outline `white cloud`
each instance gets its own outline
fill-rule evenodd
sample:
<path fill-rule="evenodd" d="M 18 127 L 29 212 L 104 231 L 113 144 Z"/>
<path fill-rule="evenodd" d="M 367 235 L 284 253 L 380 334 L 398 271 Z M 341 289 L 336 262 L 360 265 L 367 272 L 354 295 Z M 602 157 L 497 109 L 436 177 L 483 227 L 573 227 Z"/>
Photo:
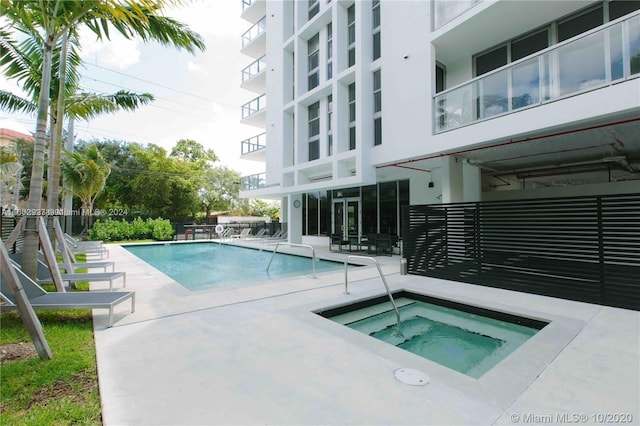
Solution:
<path fill-rule="evenodd" d="M 89 29 L 84 29 L 80 31 L 80 40 L 82 40 L 82 56 L 91 62 L 110 67 L 115 67 L 121 70 L 126 69 L 139 62 L 141 54 L 139 39 L 127 39 L 116 31 L 112 29 L 110 32 L 111 36 L 110 40 L 99 41 L 95 39 L 95 35 Z"/>
<path fill-rule="evenodd" d="M 192 60 L 187 61 L 187 68 L 189 72 L 195 75 L 205 76 L 208 74 L 206 70 L 201 66 Z"/>

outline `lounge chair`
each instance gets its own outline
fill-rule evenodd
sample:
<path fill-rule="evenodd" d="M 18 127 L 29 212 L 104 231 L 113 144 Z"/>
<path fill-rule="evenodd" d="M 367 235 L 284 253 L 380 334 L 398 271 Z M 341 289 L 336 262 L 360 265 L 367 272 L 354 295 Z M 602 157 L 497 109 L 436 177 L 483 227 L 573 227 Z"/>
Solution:
<path fill-rule="evenodd" d="M 115 271 L 115 261 L 99 261 L 79 262 L 77 261 L 73 252 L 69 250 L 68 252 L 71 261 L 68 265 L 66 262 L 58 263 L 58 267 L 68 273 L 75 273 L 77 269 L 85 268 L 88 269 L 93 269 L 102 268 L 104 272 L 108 272 L 106 268 L 111 267 L 111 272 Z"/>
<path fill-rule="evenodd" d="M 62 255 L 63 263 L 58 263 L 58 268 L 64 270 L 68 273 L 75 273 L 77 269 L 83 268 L 90 269 L 102 268 L 103 272 L 107 272 L 107 268 L 110 266 L 113 273 L 115 270 L 115 262 L 111 261 L 99 261 L 79 262 L 76 260 L 74 252 L 70 248 L 67 239 L 67 234 L 63 234 L 61 227 L 58 221 L 54 221 L 54 228 L 57 238 L 59 247 L 58 247 Z"/>
<path fill-rule="evenodd" d="M 232 238 L 242 239 L 246 238 L 250 235 L 251 231 L 251 228 L 244 228 L 241 232 L 241 233 L 236 235 L 232 235 Z"/>
<path fill-rule="evenodd" d="M 221 239 L 232 237 L 233 237 L 235 232 L 233 228 L 229 227 L 226 228 L 217 236 Z"/>
<path fill-rule="evenodd" d="M 258 233 L 253 236 L 249 237 L 250 238 L 255 239 L 259 238 L 263 238 L 265 235 L 267 231 L 267 229 L 265 228 L 258 230 Z"/>
<path fill-rule="evenodd" d="M 75 254 L 95 255 L 99 255 L 101 260 L 105 254 L 109 258 L 109 253 L 108 249 L 104 246 L 102 241 L 80 241 L 65 233 L 64 238 L 70 251 L 71 251 Z"/>
<path fill-rule="evenodd" d="M 126 272 L 99 272 L 97 273 L 68 273 L 60 274 L 61 281 L 66 281 L 70 283 L 87 282 L 109 282 L 109 290 L 113 290 L 113 281 L 122 277 L 123 283 L 123 287 L 126 287 Z M 55 282 L 51 274 L 50 269 L 43 257 L 43 256 L 40 252 L 38 261 L 37 274 L 38 284 L 54 284 Z M 22 253 L 14 253 L 9 255 L 12 261 L 17 265 L 21 265 L 22 257 Z"/>
<path fill-rule="evenodd" d="M 282 239 L 282 235 L 286 233 L 281 229 L 278 229 L 272 236 L 268 236 L 263 239 L 266 240 L 275 240 Z"/>
<path fill-rule="evenodd" d="M 109 292 L 56 292 L 50 293 L 46 291 L 21 271 L 19 267 L 12 263 L 13 267 L 31 306 L 35 309 L 109 309 L 109 327 L 113 326 L 113 311 L 115 306 L 129 299 L 131 300 L 131 312 L 135 312 L 135 292 L 131 291 Z M 4 278 L 0 276 L 0 298 L 5 302 L 0 305 L 0 310 L 17 310 L 17 305 L 13 293 Z M 2 262 L 9 262 L 9 259 L 2 258 Z"/>

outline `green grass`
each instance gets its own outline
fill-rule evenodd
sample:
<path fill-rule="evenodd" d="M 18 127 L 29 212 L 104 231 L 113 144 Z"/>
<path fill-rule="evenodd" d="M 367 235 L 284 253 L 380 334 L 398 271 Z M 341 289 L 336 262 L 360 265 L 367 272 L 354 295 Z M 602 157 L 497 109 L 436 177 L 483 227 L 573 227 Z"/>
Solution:
<path fill-rule="evenodd" d="M 37 311 L 37 313 L 53 355 L 51 360 L 36 358 L 6 362 L 0 365 L 0 403 L 1 423 L 9 425 L 39 425 L 48 424 L 65 425 L 69 424 L 102 425 L 100 399 L 98 387 L 91 310 Z M 31 339 L 17 312 L 0 313 L 0 344 L 25 342 L 31 344 Z"/>
<path fill-rule="evenodd" d="M 35 358 L 3 362 L 0 366 L 0 425 L 102 425 L 101 411 L 91 310 L 40 310 L 36 312 L 43 328 L 43 332 L 54 357 L 50 360 Z M 0 313 L 0 344 L 19 343 L 33 343 L 17 311 Z M 79 290 L 88 290 L 88 283 L 78 283 Z M 55 286 L 45 286 L 46 291 L 55 291 Z"/>

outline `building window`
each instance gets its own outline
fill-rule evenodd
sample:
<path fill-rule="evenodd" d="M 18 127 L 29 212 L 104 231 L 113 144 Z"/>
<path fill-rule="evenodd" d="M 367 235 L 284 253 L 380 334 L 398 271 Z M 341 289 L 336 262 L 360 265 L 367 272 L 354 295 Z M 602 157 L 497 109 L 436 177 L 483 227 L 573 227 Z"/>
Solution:
<path fill-rule="evenodd" d="M 355 62 L 356 40 L 355 14 L 355 5 L 351 5 L 347 10 L 348 36 L 348 49 L 348 67 L 354 66 Z"/>
<path fill-rule="evenodd" d="M 561 42 L 568 39 L 602 25 L 604 24 L 603 7 L 601 3 L 598 7 L 559 23 L 557 28 L 558 42 Z"/>
<path fill-rule="evenodd" d="M 637 10 L 640 10 L 640 2 L 636 1 L 618 0 L 611 0 L 609 3 L 609 21 L 615 20 L 627 14 L 629 14 Z"/>
<path fill-rule="evenodd" d="M 327 139 L 327 156 L 333 156 L 333 124 L 332 125 L 333 106 L 332 95 L 327 96 L 327 126 L 328 130 Z"/>
<path fill-rule="evenodd" d="M 320 4 L 319 0 L 309 0 L 308 5 L 308 20 L 311 20 L 314 16 L 318 14 L 320 6 Z"/>
<path fill-rule="evenodd" d="M 380 19 L 380 0 L 373 0 L 372 5 L 372 16 L 373 38 L 373 60 L 380 58 L 381 54 L 381 42 Z"/>
<path fill-rule="evenodd" d="M 373 96 L 374 112 L 373 116 L 374 122 L 374 145 L 382 145 L 382 122 L 381 81 L 381 72 L 382 71 L 378 70 L 373 73 Z"/>
<path fill-rule="evenodd" d="M 444 90 L 446 86 L 445 80 L 446 72 L 444 66 L 438 63 L 436 63 L 436 85 L 435 89 L 436 93 L 441 93 L 439 92 L 445 91 Z"/>
<path fill-rule="evenodd" d="M 311 90 L 319 85 L 319 34 L 315 34 L 308 42 L 308 90 Z"/>
<path fill-rule="evenodd" d="M 295 91 L 296 77 L 295 56 L 295 52 L 291 52 L 291 68 L 292 76 L 291 99 L 295 99 Z"/>
<path fill-rule="evenodd" d="M 353 83 L 348 86 L 349 112 L 349 150 L 354 150 L 356 147 L 356 90 L 355 83 Z"/>
<path fill-rule="evenodd" d="M 501 67 L 508 63 L 507 52 L 508 52 L 507 45 L 503 45 L 486 53 L 480 55 L 475 58 L 475 76 L 479 76 Z"/>
<path fill-rule="evenodd" d="M 311 161 L 319 158 L 320 113 L 320 109 L 319 102 L 316 102 L 308 107 L 308 117 L 309 119 L 308 124 L 309 148 L 308 157 L 309 161 Z"/>
<path fill-rule="evenodd" d="M 327 26 L 327 79 L 331 79 L 333 74 L 333 45 L 332 29 L 332 25 L 330 22 Z"/>

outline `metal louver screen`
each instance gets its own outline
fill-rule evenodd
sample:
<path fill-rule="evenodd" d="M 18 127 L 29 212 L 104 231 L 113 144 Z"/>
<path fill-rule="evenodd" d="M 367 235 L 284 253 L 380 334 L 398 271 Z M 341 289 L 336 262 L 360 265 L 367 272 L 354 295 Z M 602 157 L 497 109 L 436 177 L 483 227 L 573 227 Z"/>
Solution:
<path fill-rule="evenodd" d="M 403 210 L 403 255 L 406 259 L 409 273 L 617 307 L 640 310 L 640 194 L 615 195 L 467 203 L 409 206 Z"/>

